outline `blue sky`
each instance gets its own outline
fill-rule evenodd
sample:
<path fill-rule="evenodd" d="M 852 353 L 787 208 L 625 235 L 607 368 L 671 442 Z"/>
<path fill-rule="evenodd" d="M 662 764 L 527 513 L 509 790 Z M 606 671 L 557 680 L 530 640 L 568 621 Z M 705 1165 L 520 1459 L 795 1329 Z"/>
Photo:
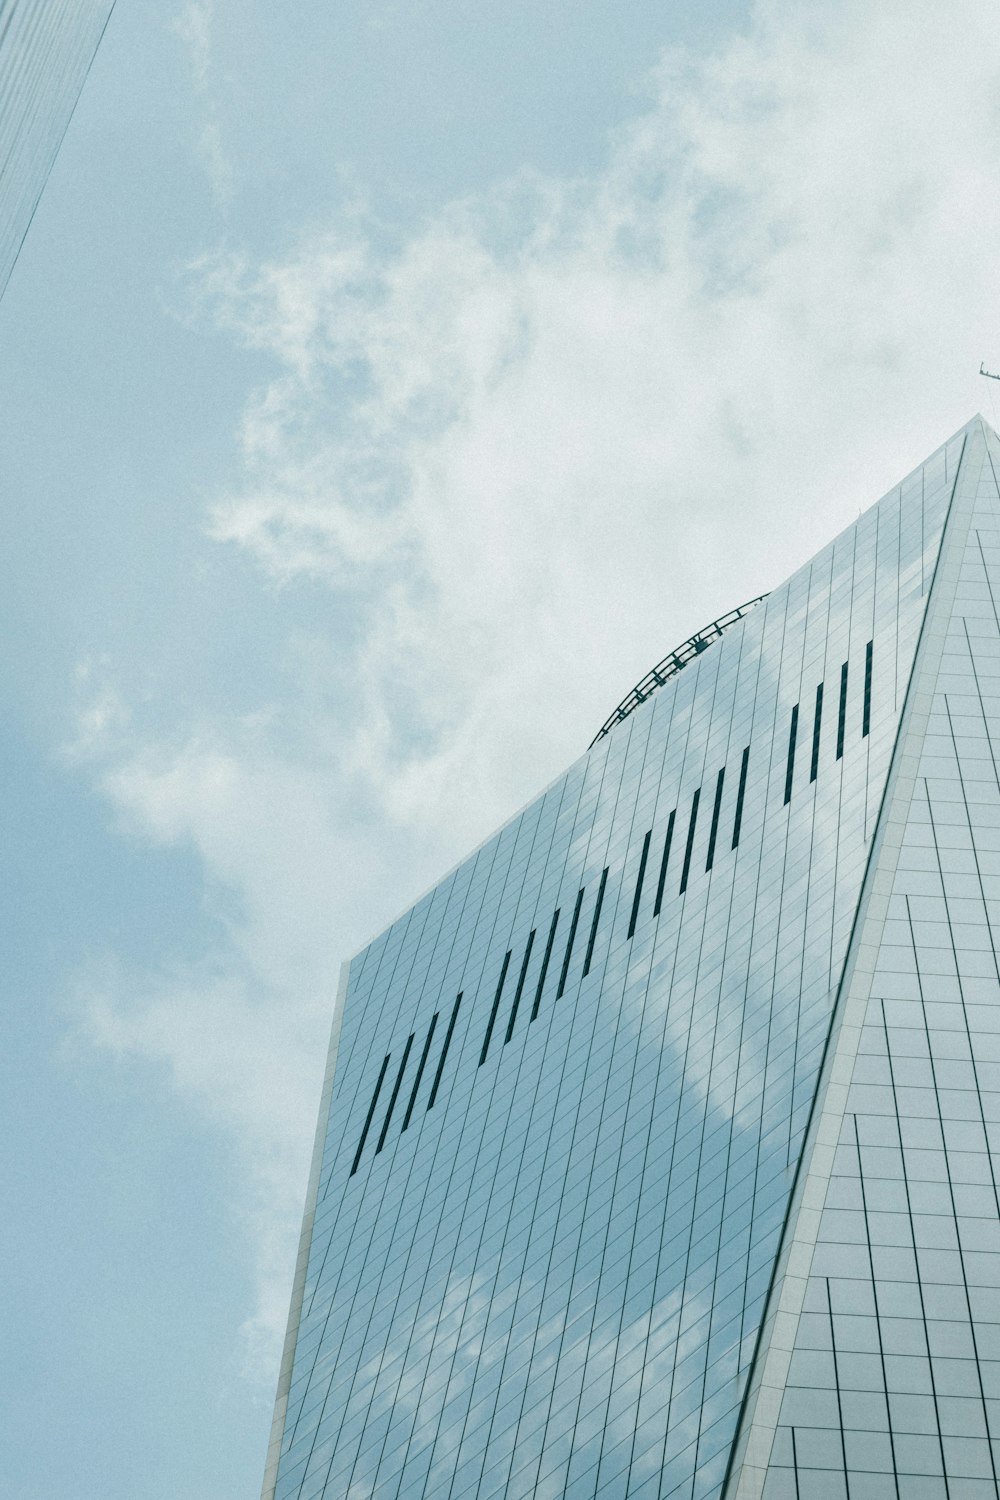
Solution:
<path fill-rule="evenodd" d="M 8 786 L 4 923 L 5 1280 L 19 1289 L 4 1319 L 7 1492 L 15 1499 L 237 1500 L 259 1486 L 331 1005 L 340 961 L 575 756 L 651 662 L 708 619 L 777 582 L 979 408 L 995 419 L 978 361 L 1000 361 L 997 272 L 1000 161 L 995 16 L 984 2 L 859 4 L 483 4 L 446 3 L 302 5 L 289 15 L 249 0 L 120 0 L 0 310 L 0 446 L 7 500 L 0 608 L 5 645 L 1 753 Z"/>

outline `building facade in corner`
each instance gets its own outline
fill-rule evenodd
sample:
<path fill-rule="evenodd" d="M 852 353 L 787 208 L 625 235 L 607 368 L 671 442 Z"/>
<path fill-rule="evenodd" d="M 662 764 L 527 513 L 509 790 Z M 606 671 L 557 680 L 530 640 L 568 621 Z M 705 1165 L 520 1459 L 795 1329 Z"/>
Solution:
<path fill-rule="evenodd" d="M 0 0 L 0 253 L 0 297 L 4 291 L 113 8 L 114 0 Z"/>

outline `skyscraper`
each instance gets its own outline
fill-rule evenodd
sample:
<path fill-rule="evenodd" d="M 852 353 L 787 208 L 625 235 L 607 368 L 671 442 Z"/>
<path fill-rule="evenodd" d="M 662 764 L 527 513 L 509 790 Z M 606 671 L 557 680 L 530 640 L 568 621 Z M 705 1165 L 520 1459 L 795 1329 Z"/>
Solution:
<path fill-rule="evenodd" d="M 1000 974 L 1000 439 L 977 417 L 781 587 L 684 644 L 627 698 L 583 758 L 346 966 L 339 997 L 264 1488 L 265 1497 L 602 1497 L 765 1500 L 970 1500 L 997 1496 L 1000 1426 Z"/>
<path fill-rule="evenodd" d="M 0 0 L 0 255 L 0 297 L 5 288 L 110 15 L 115 0 Z"/>

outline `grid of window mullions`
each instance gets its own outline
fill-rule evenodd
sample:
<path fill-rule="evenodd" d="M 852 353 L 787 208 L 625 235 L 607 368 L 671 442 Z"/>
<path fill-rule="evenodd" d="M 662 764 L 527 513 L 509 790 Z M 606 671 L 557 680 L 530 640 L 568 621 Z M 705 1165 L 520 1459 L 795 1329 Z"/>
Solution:
<path fill-rule="evenodd" d="M 460 1000 L 460 995 L 459 998 Z"/>
<path fill-rule="evenodd" d="M 836 1474 L 852 1496 L 886 1473 L 904 1497 L 925 1481 L 942 1494 L 996 1494 L 998 1485 L 993 1401 L 1000 1322 L 1000 1202 L 990 1149 L 1000 1138 L 1000 1099 L 986 1081 L 1000 1056 L 996 1023 L 997 960 L 990 905 L 1000 896 L 1000 786 L 986 722 L 1000 710 L 1000 684 L 976 668 L 994 662 L 1000 639 L 996 615 L 981 626 L 982 582 L 994 596 L 986 558 L 971 541 L 965 558 L 884 929 L 847 1107 L 774 1451 L 768 1493 L 782 1500 Z M 804 1446 L 790 1435 L 820 1422 L 831 1440 Z M 991 474 L 991 515 L 1000 497 Z M 1000 580 L 1000 550 L 988 563 Z M 817 1296 L 827 1288 L 825 1321 Z M 838 1349 L 830 1371 L 821 1360 Z"/>
<path fill-rule="evenodd" d="M 321 1205 L 316 1217 L 312 1258 L 319 1252 L 319 1262 L 315 1270 L 314 1284 L 318 1286 L 323 1280 L 326 1256 L 333 1247 L 333 1240 L 328 1228 L 324 1231 L 323 1222 L 327 1215 L 321 1192 Z M 480 852 L 473 864 L 473 873 L 479 870 L 481 859 L 487 875 L 479 888 L 478 905 L 474 905 L 473 912 L 481 911 L 490 879 L 493 875 L 502 842 L 498 839 L 492 842 L 492 846 Z M 444 1050 L 446 1055 L 462 998 L 461 992 L 456 999 Z M 287 1431 L 293 1441 L 297 1428 L 297 1419 L 294 1415 L 292 1401 L 288 1404 L 290 1414 Z M 433 1104 L 444 1064 L 442 1060 L 439 1066 L 428 1107 Z M 474 885 L 470 885 L 462 895 L 462 912 L 464 917 L 469 895 L 473 893 Z M 408 935 L 410 928 L 409 914 L 404 921 L 403 933 Z M 304 1304 L 306 1315 L 308 1319 L 311 1299 L 307 1298 Z M 319 1345 L 317 1341 L 316 1352 L 318 1357 Z M 339 1287 L 339 1277 L 335 1286 Z M 479 917 L 473 919 L 478 923 Z"/>
<path fill-rule="evenodd" d="M 687 839 L 680 881 L 680 894 L 686 892 L 694 842 L 700 789 L 696 789 L 692 799 Z M 712 868 L 720 811 L 725 771 L 724 767 L 718 772 L 706 861 L 706 872 Z M 582 888 L 578 893 L 557 992 L 557 999 L 564 993 L 584 892 Z M 810 775 L 810 780 L 815 780 L 818 768 L 823 687 L 822 682 L 817 686 Z M 668 820 L 654 912 L 659 915 L 669 856 L 676 809 Z M 797 729 L 798 709 L 798 704 L 792 712 L 785 786 L 785 802 L 790 801 Z M 743 751 L 738 799 L 734 816 L 733 849 L 738 845 L 749 752 L 748 746 Z M 652 834 L 650 829 L 645 837 L 629 928 L 629 937 L 634 935 L 649 840 Z M 607 873 L 602 878 L 594 924 L 584 966 L 587 974 Z M 841 721 L 838 727 L 838 755 L 841 749 L 847 676 L 845 663 L 842 670 Z M 866 650 L 866 701 L 870 700 L 872 649 L 870 642 Z M 485 1062 L 496 1017 L 494 1008 L 481 1054 L 481 1064 Z M 547 961 L 541 974 L 532 1012 L 532 1020 L 537 1016 Z M 505 965 L 495 1000 L 497 1008 L 506 972 Z M 550 935 L 553 939 L 559 912 L 554 913 Z M 514 1009 L 515 1016 L 520 994 L 520 983 Z M 510 1025 L 504 1042 L 510 1041 Z"/>
<path fill-rule="evenodd" d="M 677 950 L 674 962 L 681 962 L 680 952 L 689 953 L 691 932 L 686 924 L 717 919 L 717 906 L 720 901 L 728 907 L 741 889 L 728 869 L 724 880 L 716 882 L 717 868 L 711 883 L 698 881 L 697 886 L 689 874 L 690 883 L 683 923 L 675 901 L 661 904 L 654 899 L 656 910 L 651 914 L 659 920 L 644 925 L 649 914 L 648 898 L 629 879 L 629 889 L 622 889 L 627 852 L 613 830 L 614 819 L 619 818 L 632 830 L 629 837 L 636 841 L 634 859 L 640 858 L 639 846 L 643 844 L 653 857 L 657 869 L 661 837 L 665 846 L 668 823 L 662 812 L 636 823 L 633 804 L 655 792 L 658 807 L 663 797 L 656 791 L 655 765 L 633 778 L 629 799 L 623 798 L 619 812 L 610 812 L 600 839 L 618 838 L 617 852 L 601 861 L 599 846 L 589 847 L 582 857 L 584 865 L 568 866 L 557 876 L 543 874 L 532 889 L 540 893 L 532 895 L 518 918 L 515 891 L 502 899 L 511 907 L 506 927 L 496 929 L 495 939 L 484 934 L 474 940 L 481 945 L 477 959 L 476 978 L 468 976 L 468 1016 L 455 1032 L 452 1056 L 441 1088 L 447 1083 L 445 1107 L 428 1114 L 418 1111 L 413 1120 L 421 1123 L 413 1141 L 406 1140 L 406 1150 L 402 1154 L 402 1130 L 395 1136 L 394 1156 L 386 1152 L 384 1162 L 366 1185 L 360 1176 L 354 1180 L 363 1185 L 355 1191 L 363 1195 L 350 1200 L 359 1204 L 363 1216 L 369 1212 L 367 1195 L 372 1194 L 371 1211 L 375 1214 L 368 1253 L 359 1239 L 357 1255 L 344 1262 L 362 1269 L 362 1280 L 356 1284 L 364 1287 L 364 1307 L 368 1308 L 374 1354 L 383 1335 L 377 1332 L 388 1309 L 379 1299 L 396 1295 L 392 1287 L 410 1288 L 405 1293 L 410 1308 L 424 1308 L 427 1312 L 434 1306 L 434 1284 L 426 1279 L 432 1271 L 435 1276 L 443 1275 L 445 1266 L 451 1265 L 455 1273 L 463 1264 L 477 1264 L 475 1257 L 468 1259 L 477 1237 L 486 1233 L 487 1222 L 500 1226 L 504 1221 L 504 1203 L 515 1203 L 510 1195 L 527 1188 L 529 1203 L 536 1178 L 527 1166 L 533 1138 L 530 1118 L 524 1118 L 524 1102 L 516 1079 L 521 1078 L 533 1092 L 538 1127 L 549 1132 L 553 1148 L 561 1137 L 560 1113 L 549 1098 L 553 1079 L 559 1076 L 564 1089 L 577 1090 L 585 1077 L 590 1077 L 606 1043 L 600 1040 L 606 1022 L 601 1020 L 601 1014 L 619 1015 L 623 1002 L 613 1000 L 614 993 L 627 994 L 631 961 L 622 945 L 633 902 L 641 909 L 632 936 L 635 940 L 634 962 L 637 964 L 667 962 L 667 954 Z M 677 1129 L 674 1141 L 676 1160 L 669 1169 L 680 1195 L 670 1212 L 693 1215 L 686 1227 L 680 1230 L 676 1252 L 665 1245 L 656 1250 L 667 1278 L 676 1277 L 678 1267 L 688 1263 L 696 1274 L 690 1286 L 701 1286 L 705 1276 L 725 1277 L 735 1273 L 733 1267 L 743 1266 L 738 1284 L 744 1289 L 737 1298 L 739 1312 L 723 1315 L 726 1318 L 714 1326 L 711 1314 L 703 1336 L 709 1341 L 693 1360 L 690 1377 L 679 1370 L 675 1381 L 678 1410 L 689 1400 L 700 1402 L 712 1387 L 713 1375 L 724 1364 L 730 1349 L 746 1347 L 747 1330 L 752 1329 L 764 1291 L 777 1223 L 780 1223 L 781 1191 L 792 1112 L 798 1090 L 806 1085 L 804 1077 L 790 1077 L 778 1085 L 783 1059 L 790 1053 L 776 1018 L 796 1011 L 791 978 L 783 979 L 770 1005 L 775 1025 L 767 1021 L 767 1006 L 761 1008 L 760 1013 L 746 1014 L 740 1024 L 735 1006 L 731 1009 L 717 1007 L 714 1022 L 693 1003 L 671 1010 L 663 1018 L 663 1025 L 672 1026 L 679 1019 L 686 1025 L 688 1040 L 684 1054 L 694 1065 L 695 1059 L 704 1056 L 713 1090 L 724 1082 L 743 1122 L 735 1135 L 731 1123 L 727 1132 L 712 1124 L 702 1105 L 692 1113 L 692 1108 L 697 1104 L 697 1089 L 677 1101 Z M 531 1018 L 536 1020 L 536 1026 L 525 1025 L 512 1032 L 510 1023 L 518 1015 L 515 1009 L 507 1023 L 507 1034 L 511 1042 L 518 1036 L 518 1047 L 491 1050 L 491 1066 L 483 1076 L 486 1091 L 474 1086 L 468 1063 L 473 1055 L 478 1055 L 488 1012 L 476 1003 L 479 986 L 487 982 L 490 942 L 494 951 L 508 947 L 520 955 L 520 961 L 510 960 L 512 972 L 523 976 L 524 991 L 540 982 L 534 976 L 544 965 L 543 948 L 555 949 L 560 896 L 570 889 L 570 900 L 587 885 L 593 871 L 590 902 L 581 902 L 580 928 L 587 939 L 585 944 L 578 932 L 569 946 L 572 968 L 567 972 L 566 992 L 573 1000 L 569 1007 L 547 1005 L 539 987 L 540 1009 L 533 1004 Z M 582 1097 L 578 1106 L 579 1129 L 573 1137 L 578 1151 L 588 1151 L 595 1191 L 601 1187 L 588 1213 L 599 1215 L 594 1222 L 603 1225 L 603 1251 L 595 1258 L 596 1247 L 580 1243 L 580 1268 L 587 1265 L 586 1276 L 576 1282 L 581 1296 L 611 1294 L 619 1285 L 630 1285 L 629 1275 L 622 1284 L 620 1270 L 607 1258 L 629 1238 L 619 1219 L 605 1217 L 612 1210 L 601 1206 L 608 1191 L 613 1194 L 607 1203 L 619 1203 L 626 1213 L 631 1213 L 633 1204 L 637 1225 L 641 1218 L 644 1189 L 636 1186 L 631 1164 L 627 1164 L 608 1136 L 607 1149 L 601 1131 L 629 1131 L 630 1111 L 612 1107 L 609 1093 L 603 1103 Z M 769 950 L 772 964 L 781 959 L 781 901 L 798 900 L 800 891 L 805 891 L 813 916 L 808 916 L 803 927 L 788 927 L 785 941 L 807 943 L 810 930 L 832 932 L 832 890 L 817 881 L 812 895 L 799 874 L 795 859 L 789 862 L 781 883 L 783 893 L 776 906 L 768 889 L 758 905 L 756 924 L 759 937 L 751 939 L 741 925 L 733 926 L 732 951 L 734 967 L 766 963 Z M 517 1432 L 537 1431 L 537 1412 L 522 1401 L 521 1414 L 514 1423 L 508 1422 L 516 1397 L 506 1397 L 493 1403 L 488 1435 L 478 1429 L 479 1415 L 491 1409 L 487 1385 L 473 1404 L 464 1407 L 469 1422 L 469 1441 L 460 1449 L 459 1469 L 456 1470 L 455 1499 L 465 1491 L 475 1494 L 476 1474 L 481 1455 L 490 1450 L 499 1462 L 509 1462 L 504 1455 L 517 1453 Z M 738 1404 L 738 1383 L 734 1387 L 732 1401 L 720 1388 L 714 1390 L 714 1406 L 708 1407 L 701 1431 L 688 1441 L 682 1420 L 667 1423 L 662 1458 L 672 1471 L 710 1475 L 732 1432 L 732 1422 Z M 742 830 L 742 841 L 746 844 L 746 864 L 741 864 L 740 880 L 745 883 L 752 873 L 753 862 L 783 847 L 787 851 L 781 858 L 784 870 L 790 841 L 802 838 L 802 828 L 811 825 L 815 812 L 811 798 L 801 812 L 792 810 L 790 826 L 777 836 L 777 830 L 768 832 L 765 804 L 752 776 L 742 789 L 745 797 L 745 828 Z M 492 1219 L 469 1221 L 462 1232 L 464 1218 L 469 1211 L 459 1196 L 444 1216 L 453 1227 L 447 1244 L 440 1238 L 440 1224 L 435 1222 L 435 1209 L 423 1228 L 418 1220 L 412 1230 L 411 1251 L 407 1251 L 399 1229 L 375 1233 L 379 1214 L 392 1216 L 397 1222 L 408 1194 L 419 1193 L 426 1202 L 448 1203 L 448 1180 L 457 1186 L 460 1181 L 466 1203 L 487 1204 L 495 1198 Z M 599 1087 L 610 1089 L 612 1076 L 634 1077 L 637 1106 L 641 1097 L 642 1109 L 650 1111 L 649 1121 L 657 1120 L 657 1101 L 668 1097 L 675 1084 L 673 1065 L 663 1075 L 662 1086 L 668 1094 L 655 1090 L 648 1098 L 639 1092 L 645 1073 L 631 1058 L 638 1058 L 639 1037 L 631 1037 L 628 1027 L 611 1047 L 611 1053 L 594 1076 L 608 1081 Z M 512 1456 L 510 1476 L 553 1473 L 550 1445 L 557 1441 L 555 1428 L 544 1428 L 541 1440 L 524 1438 L 526 1442 L 535 1443 L 538 1459 L 529 1455 L 520 1469 Z M 317 1213 L 317 1225 L 322 1224 L 321 1234 L 330 1236 L 325 1244 L 333 1243 L 329 1232 L 339 1195 L 348 1190 L 340 1185 L 348 1179 L 336 1175 L 336 1161 L 331 1157 L 329 1171 L 325 1168 L 329 1207 L 322 1199 Z M 610 1475 L 617 1476 L 630 1471 L 623 1463 L 617 1444 L 604 1444 L 593 1468 L 582 1468 L 580 1473 L 599 1475 L 602 1485 Z M 579 787 L 581 826 L 597 829 L 603 781 L 596 781 L 596 797 L 581 781 Z M 550 1157 L 550 1171 L 537 1174 L 538 1204 L 547 1201 L 553 1183 L 552 1173 L 574 1172 L 573 1163 L 577 1158 L 564 1154 Z M 559 1217 L 554 1220 L 537 1219 L 536 1224 L 547 1223 L 553 1249 L 565 1236 L 581 1234 L 588 1217 L 564 1223 Z M 753 1181 L 758 1194 L 754 1199 L 760 1206 L 760 1221 L 756 1230 L 751 1226 L 741 1228 L 737 1240 L 734 1224 L 743 1223 L 747 1182 Z M 809 1058 L 816 1058 L 816 1020 L 802 1021 L 800 1068 L 811 1066 Z M 374 1464 L 377 1472 L 381 1454 L 388 1456 L 390 1449 L 378 1441 L 367 1446 L 361 1441 L 356 1453 L 360 1458 L 348 1460 L 345 1449 L 344 1463 Z M 417 1015 L 408 1028 L 421 1038 L 430 1021 L 429 1012 L 440 1010 L 442 1021 L 448 1010 L 440 1005 L 439 990 L 426 990 L 428 1002 L 422 1022 Z M 432 1357 L 418 1378 L 414 1369 L 405 1379 L 440 1381 L 443 1370 L 451 1368 L 457 1380 L 461 1366 Z M 330 1414 L 316 1420 L 315 1432 L 323 1435 L 317 1438 L 316 1453 L 325 1455 L 331 1440 L 333 1408 L 327 1407 Z M 604 1317 L 599 1323 L 591 1316 L 591 1335 L 594 1341 L 593 1359 L 608 1345 L 605 1340 L 614 1324 Z M 574 1040 L 585 1017 L 591 1017 L 593 1060 L 588 1062 Z M 344 1432 L 358 1433 L 368 1419 L 359 1408 L 342 1398 L 347 1423 Z M 318 1309 L 328 1306 L 346 1333 L 351 1324 L 351 1314 L 336 1303 L 336 1294 L 316 1304 Z M 403 1457 L 392 1462 L 406 1461 L 409 1440 L 400 1428 L 393 1426 L 390 1451 Z M 843 868 L 858 868 L 863 854 L 863 839 L 852 848 L 840 851 Z M 568 1421 L 573 1410 L 572 1397 L 567 1401 L 556 1392 L 551 1419 Z M 711 682 L 711 658 L 688 669 L 692 675 L 692 685 L 683 689 L 693 700 L 695 676 L 700 670 L 707 684 Z M 582 1424 L 600 1423 L 600 1402 L 591 1409 L 589 1402 L 576 1406 Z M 612 778 L 609 772 L 608 788 L 616 796 L 623 768 L 627 768 L 628 757 L 624 750 L 615 764 Z M 525 857 L 517 854 L 515 846 L 504 853 L 515 873 L 511 878 L 522 882 Z M 609 907 L 606 919 L 597 903 L 597 875 L 603 864 L 607 868 L 604 901 Z M 418 1459 L 416 1446 L 413 1450 L 412 1475 L 422 1472 L 420 1464 L 427 1463 L 426 1474 L 435 1473 L 429 1449 Z M 532 1347 L 530 1317 L 521 1325 L 520 1341 L 509 1352 Z M 347 1475 L 340 1459 L 331 1460 L 328 1473 L 337 1476 L 332 1482 L 338 1487 Z M 724 751 L 712 767 L 701 762 L 707 786 L 712 788 Z M 699 835 L 702 849 L 708 848 L 714 819 L 706 817 Z M 484 888 L 481 899 L 497 908 L 500 888 L 495 881 L 488 892 Z M 322 1246 L 317 1241 L 315 1258 L 311 1258 L 311 1277 L 321 1276 Z M 712 1196 L 716 1182 L 732 1182 L 732 1191 L 725 1189 L 721 1207 Z M 676 814 L 686 835 L 690 816 L 690 801 Z M 509 1141 L 519 1154 L 520 1166 L 506 1159 L 504 1141 Z M 307 1327 L 308 1315 L 300 1332 L 302 1347 L 313 1347 L 308 1342 L 314 1336 Z M 557 1256 L 561 1275 L 566 1267 L 571 1240 Z M 632 1454 L 638 1465 L 649 1463 L 651 1449 Z M 739 826 L 731 791 L 727 793 L 727 804 L 734 818 L 734 831 Z M 637 1278 L 645 1274 L 646 1259 L 631 1264 Z M 738 1327 L 742 1341 L 730 1343 L 726 1329 Z M 413 1279 L 419 1264 L 425 1267 L 423 1289 Z M 474 1320 L 466 1322 L 470 1337 L 479 1337 L 479 1325 Z M 396 1355 L 400 1368 L 407 1370 L 409 1356 L 402 1350 Z M 645 766 L 645 749 L 635 744 L 637 764 Z M 714 972 L 710 950 L 705 953 L 705 975 Z M 418 1400 L 421 1386 L 408 1386 L 408 1399 Z M 738 1048 L 739 1060 L 734 1068 L 728 1059 L 733 1046 Z M 452 995 L 463 983 L 463 976 L 455 970 Z M 494 958 L 491 985 L 496 983 L 500 957 Z M 769 763 L 763 739 L 760 766 L 763 769 Z M 602 1174 L 611 1170 L 616 1185 L 612 1190 Z M 587 985 L 582 985 L 583 969 L 594 966 Z M 814 1007 L 826 990 L 821 991 L 818 970 Z M 647 1412 L 646 1421 L 652 1420 L 647 1396 L 640 1399 L 647 1403 L 639 1409 Z M 531 1219 L 528 1202 L 515 1212 Z M 443 1178 L 450 1152 L 457 1151 L 448 1170 L 450 1177 Z M 565 861 L 569 842 L 564 842 L 557 857 Z M 656 1150 L 650 1158 L 651 1171 L 659 1168 Z M 761 700 L 760 713 L 763 716 L 771 711 L 765 699 Z M 674 856 L 680 865 L 687 838 Z M 402 1024 L 399 1048 L 402 1049 L 408 1029 Z M 373 1402 L 383 1399 L 374 1385 L 370 1399 Z M 440 1239 L 440 1253 L 436 1256 L 429 1247 Z M 539 931 L 533 952 L 529 932 Z M 760 1047 L 763 1046 L 763 1068 L 756 1065 Z M 609 739 L 622 741 L 626 726 Z M 308 1483 L 322 1481 L 318 1468 Z M 526 826 L 518 838 L 529 838 L 532 831 Z M 529 1239 L 524 1253 L 531 1257 L 533 1241 Z M 327 1369 L 328 1354 L 324 1350 L 323 1363 L 315 1367 Z M 870 774 L 878 775 L 877 760 L 869 767 Z M 517 1275 L 512 1261 L 504 1274 Z M 292 1382 L 297 1392 L 304 1372 Z M 450 1384 L 435 1399 L 443 1402 Z M 331 1133 L 336 1129 L 335 1114 L 331 1112 Z M 829 957 L 822 962 L 824 977 L 829 966 Z M 443 1026 L 439 1023 L 435 1043 L 439 1043 Z M 558 946 L 561 970 L 565 950 Z M 546 926 L 546 943 L 542 944 L 541 927 Z M 559 1382 L 561 1365 L 557 1361 L 555 1379 Z M 872 713 L 872 730 L 877 728 L 877 715 Z M 386 1245 L 389 1251 L 374 1251 L 376 1245 Z M 511 989 L 511 973 L 506 977 L 508 995 Z M 612 1150 L 603 1167 L 603 1151 Z M 421 1051 L 415 1042 L 412 1056 L 416 1057 Z M 376 1406 L 368 1408 L 374 1422 Z M 612 970 L 614 990 L 608 990 Z M 538 903 L 548 899 L 540 914 Z M 310 1413 L 324 1408 L 310 1405 Z M 848 809 L 848 816 L 857 817 L 856 811 Z M 662 714 L 661 705 L 649 705 Z M 696 1204 L 703 1202 L 703 1209 L 696 1212 Z M 736 1147 L 736 1139 L 749 1143 Z M 643 724 L 643 715 L 632 716 Z M 653 887 L 647 870 L 646 883 Z M 486 1148 L 495 1137 L 497 1145 Z M 696 775 L 692 760 L 690 775 Z M 527 1493 L 527 1490 L 513 1490 L 511 1493 Z M 678 1337 L 687 1336 L 679 1327 Z M 442 984 L 451 983 L 446 974 Z M 647 723 L 651 712 L 644 710 Z M 723 977 L 711 982 L 723 984 Z M 492 1003 L 495 991 L 488 991 Z M 413 1061 L 409 1064 L 409 1073 L 413 1072 Z M 479 1239 L 484 1246 L 490 1239 Z M 562 1148 L 570 1149 L 565 1139 Z M 834 938 L 826 938 L 828 947 Z M 772 934 L 765 939 L 765 929 Z M 363 1304 L 356 1304 L 359 1314 Z M 692 1327 L 702 1328 L 701 1321 Z M 620 922 L 620 939 L 616 934 Z M 355 1093 L 361 1086 L 354 1083 Z"/>

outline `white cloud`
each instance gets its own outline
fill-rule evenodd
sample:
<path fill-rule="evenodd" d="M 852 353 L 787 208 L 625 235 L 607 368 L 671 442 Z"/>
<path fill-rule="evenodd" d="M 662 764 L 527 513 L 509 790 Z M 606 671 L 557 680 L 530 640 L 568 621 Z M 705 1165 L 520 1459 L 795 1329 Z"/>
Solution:
<path fill-rule="evenodd" d="M 85 762 L 115 751 L 124 741 L 128 733 L 131 715 L 112 679 L 110 658 L 104 657 L 98 660 L 86 659 L 78 664 L 76 672 L 76 692 L 77 708 L 73 743 L 66 747 L 68 758 Z"/>
<path fill-rule="evenodd" d="M 307 996 L 291 1007 L 286 993 L 267 990 L 256 976 L 248 983 L 238 973 L 212 974 L 208 965 L 158 976 L 129 975 L 110 967 L 81 983 L 76 999 L 92 1041 L 123 1061 L 138 1059 L 160 1065 L 172 1089 L 236 1142 L 249 1168 L 247 1182 L 229 1206 L 243 1222 L 258 1297 L 242 1328 L 246 1369 L 253 1382 L 274 1380 L 274 1345 L 287 1317 L 289 1264 L 294 1260 L 295 1220 L 300 1216 L 303 1190 L 303 1149 L 314 1128 L 315 1102 L 323 1078 L 324 1034 L 330 1029 L 318 996 Z"/>
<path fill-rule="evenodd" d="M 214 5 L 211 0 L 187 0 L 174 19 L 172 26 L 174 32 L 187 48 L 194 82 L 199 91 L 204 91 L 208 88 L 212 51 L 212 33 L 214 18 Z"/>
<path fill-rule="evenodd" d="M 217 204 L 224 207 L 230 200 L 234 192 L 235 174 L 233 164 L 224 146 L 217 101 L 212 90 L 213 32 L 215 17 L 214 0 L 188 0 L 173 19 L 172 30 L 187 49 L 193 84 L 205 110 L 205 115 L 197 140 L 197 151 Z"/>
<path fill-rule="evenodd" d="M 216 716 L 159 744 L 127 726 L 100 761 L 103 790 L 141 834 L 198 848 L 227 929 L 214 980 L 170 980 L 141 997 L 94 1003 L 100 1034 L 119 1048 L 164 1058 L 180 1088 L 244 1142 L 261 1182 L 261 1220 L 291 1228 L 290 1161 L 303 1161 L 337 957 L 581 750 L 615 702 L 658 656 L 713 615 L 776 583 L 972 413 L 984 393 L 974 371 L 1000 352 L 1000 294 L 994 260 L 1000 222 L 1000 72 L 993 10 L 978 0 L 884 4 L 762 4 L 750 29 L 702 59 L 675 53 L 658 69 L 651 106 L 621 132 L 596 178 L 562 183 L 528 178 L 448 210 L 393 248 L 356 223 L 309 239 L 284 260 L 263 265 L 221 256 L 196 272 L 218 322 L 275 361 L 274 380 L 249 400 L 240 436 L 244 478 L 212 507 L 210 533 L 259 565 L 263 591 L 328 588 L 354 625 L 339 641 L 329 689 L 267 681 L 264 728 Z M 220 1104 L 212 1080 L 249 1018 L 250 1043 Z"/>
<path fill-rule="evenodd" d="M 249 405 L 243 431 L 247 481 L 214 510 L 213 534 L 247 549 L 272 579 L 320 578 L 370 604 L 371 618 L 355 657 L 365 697 L 360 743 L 395 804 L 410 807 L 471 769 L 470 801 L 492 785 L 488 819 L 566 754 L 566 712 L 580 743 L 648 662 L 708 616 L 770 586 L 972 410 L 982 339 L 996 322 L 997 128 L 989 10 L 978 2 L 945 15 L 928 6 L 765 7 L 755 30 L 704 63 L 673 56 L 658 72 L 656 105 L 620 135 L 601 178 L 568 184 L 528 181 L 448 211 L 400 247 L 384 253 L 356 231 L 313 239 L 285 261 L 256 268 L 220 260 L 212 270 L 220 319 L 278 361 L 278 375 Z M 509 726 L 508 738 L 480 779 L 486 725 Z M 568 703 L 566 678 L 595 685 Z M 423 752 L 413 754 L 415 715 Z"/>

